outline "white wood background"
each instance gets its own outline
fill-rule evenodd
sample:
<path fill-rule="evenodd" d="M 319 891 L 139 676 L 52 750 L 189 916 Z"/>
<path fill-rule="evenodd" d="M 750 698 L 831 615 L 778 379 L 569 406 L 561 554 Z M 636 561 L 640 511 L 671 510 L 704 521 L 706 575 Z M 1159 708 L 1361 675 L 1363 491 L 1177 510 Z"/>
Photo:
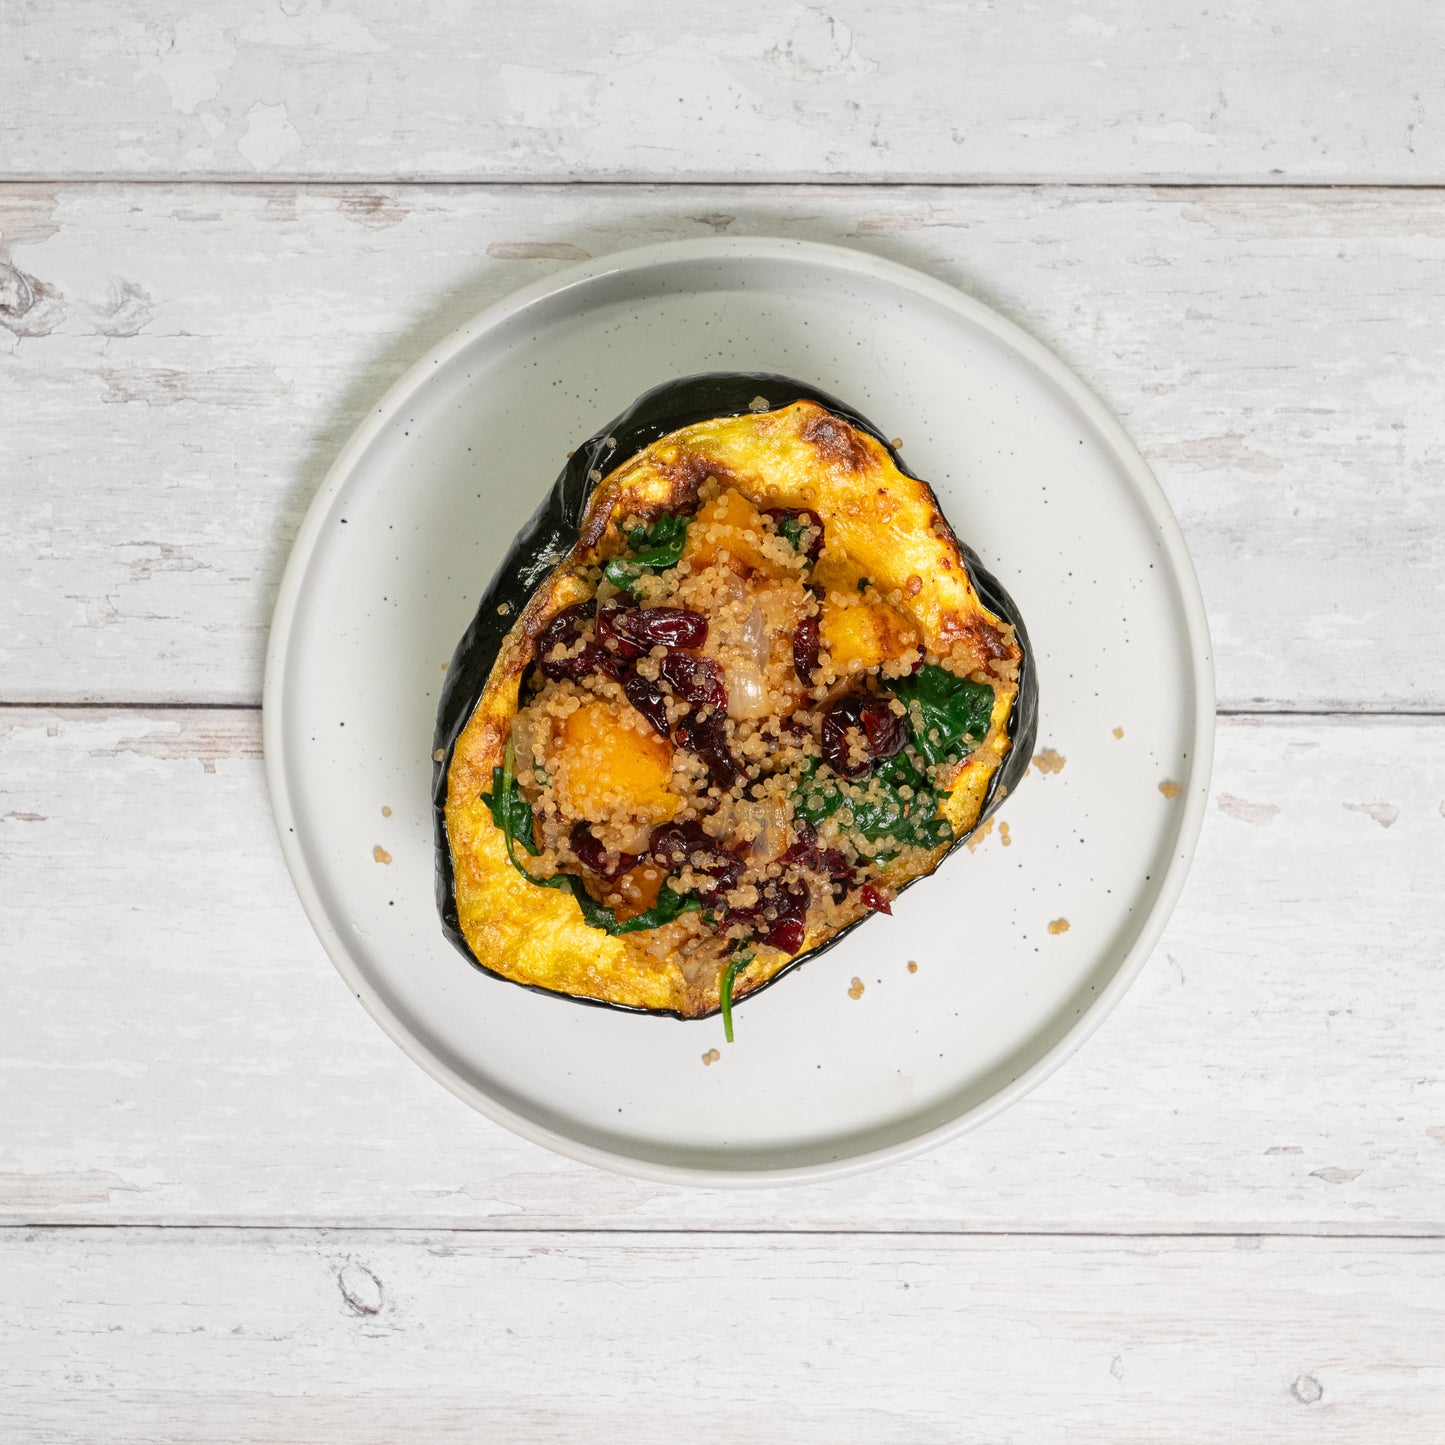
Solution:
<path fill-rule="evenodd" d="M 0 1440 L 23 1442 L 608 1440 L 1148 1442 L 1445 1441 L 1445 90 L 1445 9 L 1432 2 L 1124 3 L 736 4 L 719 13 L 643 0 L 560 6 L 4 1 L 0 27 Z M 1222 713 L 1212 808 L 1187 892 L 1152 962 L 1114 1018 L 1065 1070 L 997 1122 L 928 1158 L 830 1185 L 742 1196 L 646 1185 L 562 1162 L 480 1120 L 405 1061 L 346 995 L 303 920 L 275 848 L 262 776 L 257 705 L 267 618 L 291 536 L 334 451 L 380 390 L 461 317 L 566 261 L 649 240 L 722 232 L 831 239 L 914 264 L 995 304 L 1061 353 L 1122 417 L 1161 477 L 1197 559 L 1214 632 Z"/>

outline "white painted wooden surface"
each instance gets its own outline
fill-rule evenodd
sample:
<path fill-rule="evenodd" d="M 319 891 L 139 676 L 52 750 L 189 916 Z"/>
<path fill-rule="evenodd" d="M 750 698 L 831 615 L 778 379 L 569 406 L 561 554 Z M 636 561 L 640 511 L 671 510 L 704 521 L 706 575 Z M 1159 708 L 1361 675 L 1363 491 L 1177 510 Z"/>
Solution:
<path fill-rule="evenodd" d="M 573 4 L 434 3 L 402 7 L 379 0 L 266 0 L 257 4 L 10 0 L 0 19 L 0 175 L 48 178 L 127 175 L 437 179 L 1065 180 L 1440 181 L 1445 175 L 1445 16 L 1432 0 L 1383 0 L 1366 15 L 1346 0 L 1203 5 L 1145 0 L 1050 0 L 1028 5 L 898 0 L 738 0 L 724 8 L 619 0 L 603 12 Z"/>
<path fill-rule="evenodd" d="M 1121 417 L 1160 474 L 1197 561 L 1213 627 L 1221 704 L 1231 708 L 1440 708 L 1445 700 L 1445 405 L 1445 202 L 1436 191 L 875 189 L 204 187 L 0 187 L 0 390 L 0 473 L 6 477 L 7 523 L 0 536 L 0 701 L 259 702 L 261 658 L 274 591 L 298 519 L 340 444 L 376 396 L 430 345 L 485 304 L 579 256 L 676 236 L 777 232 L 864 247 L 953 281 L 1018 320 L 1072 363 Z"/>
<path fill-rule="evenodd" d="M 1367 1442 L 1437 1445 L 1445 1412 L 1445 1258 L 1439 1241 L 989 1239 L 781 1235 L 597 1236 L 292 1231 L 12 1231 L 0 1236 L 0 1299 L 6 1307 L 7 1366 L 0 1411 L 28 1440 L 341 1442 L 626 1440 L 658 1445 L 689 1439 L 858 1445 L 972 1442 L 1171 1441 Z"/>
<path fill-rule="evenodd" d="M 23 1441 L 677 1440 L 697 1432 L 739 1441 L 1430 1441 L 1445 1439 L 1445 406 L 1445 12 L 1428 0 L 1211 6 L 1158 3 L 736 4 L 719 15 L 627 0 L 606 9 L 262 0 L 255 4 L 0 2 L 0 1439 Z M 481 1121 L 406 1062 L 345 993 L 306 926 L 274 847 L 259 758 L 259 667 L 275 585 L 304 505 L 362 410 L 424 349 L 480 306 L 575 259 L 653 240 L 710 233 L 791 235 L 864 247 L 954 282 L 1014 317 L 1074 366 L 1129 426 L 1179 512 L 1207 594 L 1224 708 L 1212 805 L 1193 876 L 1156 956 L 1116 1016 L 1063 1072 L 994 1124 L 927 1158 L 828 1186 L 740 1196 L 646 1185 L 561 1162 Z"/>
<path fill-rule="evenodd" d="M 0 1221 L 427 1224 L 474 1228 L 784 1228 L 1437 1233 L 1445 1226 L 1445 997 L 1439 880 L 1445 876 L 1445 720 L 1228 719 L 1221 729 L 1211 815 L 1189 887 L 1154 960 L 1118 1013 L 1070 1065 L 1001 1121 L 922 1160 L 852 1181 L 742 1197 L 627 1181 L 553 1159 L 481 1119 L 433 1084 L 385 1039 L 336 979 L 286 883 L 264 797 L 257 718 L 249 712 L 0 712 L 0 875 L 6 879 L 9 925 L 0 940 L 11 1010 L 2 1083 L 11 1149 L 0 1183 Z M 1068 786 L 1068 770 L 1035 786 Z"/>

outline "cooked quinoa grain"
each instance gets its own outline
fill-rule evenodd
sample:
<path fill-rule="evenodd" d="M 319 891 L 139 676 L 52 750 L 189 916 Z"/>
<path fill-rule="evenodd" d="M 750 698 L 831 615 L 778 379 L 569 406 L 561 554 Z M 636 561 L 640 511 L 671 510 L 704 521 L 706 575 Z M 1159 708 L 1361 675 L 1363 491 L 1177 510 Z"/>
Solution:
<path fill-rule="evenodd" d="M 889 872 L 928 872 L 953 832 L 936 811 L 960 759 L 931 761 L 944 744 L 936 715 L 889 692 L 924 662 L 917 627 L 904 610 L 918 577 L 884 595 L 860 586 L 811 514 L 762 514 L 746 496 L 708 477 L 676 562 L 613 587 L 600 572 L 593 598 L 541 629 L 534 668 L 511 726 L 518 788 L 532 810 L 535 853 L 520 864 L 535 879 L 570 871 L 621 922 L 664 911 L 667 935 L 657 945 L 701 978 L 744 944 L 797 952 L 807 936 L 836 931 L 887 899 Z M 962 640 L 930 663 L 944 678 L 974 679 L 991 699 L 996 676 L 971 644 Z M 649 523 L 628 516 L 619 530 L 627 538 Z M 912 750 L 910 735 L 926 738 L 929 757 Z M 692 901 L 684 913 L 669 894 Z"/>

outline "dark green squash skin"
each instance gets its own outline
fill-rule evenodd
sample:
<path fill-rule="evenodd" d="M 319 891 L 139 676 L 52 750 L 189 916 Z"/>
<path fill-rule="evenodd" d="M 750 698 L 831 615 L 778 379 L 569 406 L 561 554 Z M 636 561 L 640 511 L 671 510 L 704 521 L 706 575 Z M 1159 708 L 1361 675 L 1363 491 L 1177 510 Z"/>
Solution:
<path fill-rule="evenodd" d="M 480 971 L 516 984 L 475 958 L 458 924 L 452 859 L 444 814 L 452 752 L 481 696 L 507 633 L 534 592 L 576 544 L 587 503 L 596 485 L 592 473 L 604 476 L 653 442 L 678 429 L 714 418 L 744 414 L 760 396 L 772 411 L 801 400 L 813 401 L 879 440 L 902 473 L 922 482 L 908 469 L 886 435 L 864 417 L 826 393 L 789 378 L 763 373 L 704 373 L 667 382 L 649 391 L 576 449 L 538 510 L 518 535 L 482 597 L 476 615 L 452 656 L 439 705 L 434 740 L 433 808 L 436 852 L 436 896 L 444 931 L 455 947 Z M 1022 652 L 1017 695 L 1009 720 L 1010 750 L 993 777 L 973 829 L 957 838 L 944 857 L 960 848 L 1017 787 L 1030 766 L 1037 734 L 1038 688 L 1035 662 L 1023 620 L 1013 600 L 965 543 L 959 546 L 978 597 L 994 615 L 1011 624 Z M 828 950 L 869 919 L 866 915 L 814 948 L 796 956 L 765 982 L 737 999 L 736 1008 L 809 960 Z M 519 984 L 549 996 L 629 1012 L 684 1017 L 674 1011 L 646 1009 Z M 509 603 L 505 617 L 497 608 Z"/>

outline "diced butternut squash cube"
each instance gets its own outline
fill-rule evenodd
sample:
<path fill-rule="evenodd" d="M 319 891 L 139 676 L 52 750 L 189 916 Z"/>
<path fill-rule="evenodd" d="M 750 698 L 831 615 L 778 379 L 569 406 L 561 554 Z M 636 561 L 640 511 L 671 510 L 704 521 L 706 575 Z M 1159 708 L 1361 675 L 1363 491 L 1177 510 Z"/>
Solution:
<path fill-rule="evenodd" d="M 566 718 L 561 730 L 560 744 L 551 760 L 558 803 L 564 814 L 574 818 L 604 821 L 615 818 L 641 818 L 653 823 L 671 821 L 680 806 L 680 798 L 670 790 L 672 746 L 650 730 L 637 731 L 616 708 L 599 699 L 585 702 Z"/>
<path fill-rule="evenodd" d="M 917 642 L 917 633 L 904 617 L 886 604 L 869 602 L 861 597 L 836 599 L 830 596 L 822 605 L 820 621 L 820 641 L 838 675 L 871 670 L 899 657 Z"/>
<path fill-rule="evenodd" d="M 623 873 L 608 889 L 608 899 L 619 922 L 624 922 L 656 906 L 665 876 L 663 869 L 653 862 L 644 862 Z"/>
<path fill-rule="evenodd" d="M 700 508 L 690 525 L 683 557 L 696 571 L 712 565 L 726 552 L 729 566 L 741 574 L 756 572 L 768 577 L 779 578 L 790 574 L 791 549 L 764 530 L 761 514 L 749 499 L 734 488 L 728 488 Z"/>

